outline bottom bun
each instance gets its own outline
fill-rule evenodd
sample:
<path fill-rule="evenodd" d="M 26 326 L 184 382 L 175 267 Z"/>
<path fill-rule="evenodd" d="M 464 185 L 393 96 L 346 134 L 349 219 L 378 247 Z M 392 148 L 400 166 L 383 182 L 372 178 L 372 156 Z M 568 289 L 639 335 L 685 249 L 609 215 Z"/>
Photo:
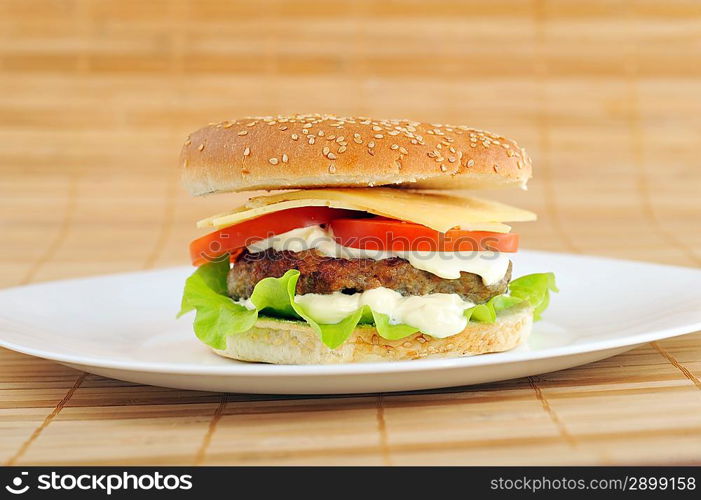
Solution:
<path fill-rule="evenodd" d="M 333 350 L 324 345 L 316 332 L 304 322 L 265 318 L 259 319 L 253 328 L 246 332 L 228 336 L 226 350 L 213 350 L 219 355 L 239 360 L 283 364 L 328 364 L 391 361 L 431 358 L 458 357 L 504 351 L 514 348 L 526 340 L 532 329 L 532 308 L 526 304 L 502 312 L 495 323 L 469 322 L 467 327 L 461 333 L 445 338 L 437 338 L 417 333 L 399 340 L 388 340 L 379 336 L 375 328 L 370 325 L 359 325 L 341 346 Z"/>

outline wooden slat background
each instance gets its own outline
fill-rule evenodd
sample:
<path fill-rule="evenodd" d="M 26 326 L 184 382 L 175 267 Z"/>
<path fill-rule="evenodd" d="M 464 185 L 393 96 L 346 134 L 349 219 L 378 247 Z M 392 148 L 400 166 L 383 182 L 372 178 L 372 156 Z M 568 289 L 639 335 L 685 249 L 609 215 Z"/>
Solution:
<path fill-rule="evenodd" d="M 192 221 L 240 201 L 236 195 L 192 200 L 178 186 L 176 159 L 183 136 L 203 123 L 242 115 L 316 111 L 468 124 L 518 138 L 535 159 L 536 177 L 528 193 L 498 193 L 494 196 L 541 213 L 539 223 L 518 225 L 526 247 L 698 266 L 701 262 L 701 63 L 701 3 L 695 0 L 587 1 L 503 0 L 359 1 L 71 0 L 0 0 L 0 287 L 62 278 L 184 264 L 188 240 L 198 234 Z M 106 379 L 7 351 L 0 351 L 0 462 L 8 464 L 569 464 L 680 463 L 701 462 L 701 333 L 655 343 L 592 365 L 522 380 L 422 393 L 313 398 L 296 398 L 198 393 L 142 386 Z"/>

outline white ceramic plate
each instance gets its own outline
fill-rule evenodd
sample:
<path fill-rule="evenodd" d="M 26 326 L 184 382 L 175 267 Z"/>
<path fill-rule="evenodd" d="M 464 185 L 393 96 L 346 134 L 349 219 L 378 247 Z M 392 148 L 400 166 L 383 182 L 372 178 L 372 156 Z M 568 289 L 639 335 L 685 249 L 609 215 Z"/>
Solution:
<path fill-rule="evenodd" d="M 224 359 L 212 353 L 193 336 L 190 316 L 175 320 L 184 280 L 193 269 L 186 267 L 45 283 L 0 291 L 0 346 L 55 361 L 95 374 L 139 383 L 187 389 L 236 392 L 291 394 L 355 393 L 427 389 L 481 383 L 550 372 L 595 361 L 623 352 L 643 343 L 701 330 L 701 270 L 574 255 L 520 251 L 515 263 L 515 276 L 536 272 L 555 271 L 561 292 L 554 295 L 544 320 L 536 324 L 528 344 L 509 352 L 465 358 L 343 365 L 301 366 L 254 364 Z"/>

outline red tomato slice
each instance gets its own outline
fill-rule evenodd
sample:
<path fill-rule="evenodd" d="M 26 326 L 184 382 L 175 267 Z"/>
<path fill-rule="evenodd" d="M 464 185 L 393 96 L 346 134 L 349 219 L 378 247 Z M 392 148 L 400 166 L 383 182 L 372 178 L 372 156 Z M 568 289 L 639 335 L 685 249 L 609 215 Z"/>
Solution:
<path fill-rule="evenodd" d="M 340 218 L 332 220 L 329 224 L 337 243 L 344 246 L 373 250 L 406 251 L 481 251 L 516 252 L 518 248 L 518 234 L 477 231 L 449 230 L 446 234 L 418 224 L 381 217 L 370 218 L 358 219 Z"/>
<path fill-rule="evenodd" d="M 299 207 L 280 211 L 268 214 L 227 227 L 199 238 L 190 243 L 190 254 L 193 265 L 198 266 L 217 259 L 226 254 L 237 255 L 239 250 L 246 246 L 269 237 L 303 227 L 328 223 L 335 218 L 354 216 L 357 212 L 348 210 L 325 207 Z"/>

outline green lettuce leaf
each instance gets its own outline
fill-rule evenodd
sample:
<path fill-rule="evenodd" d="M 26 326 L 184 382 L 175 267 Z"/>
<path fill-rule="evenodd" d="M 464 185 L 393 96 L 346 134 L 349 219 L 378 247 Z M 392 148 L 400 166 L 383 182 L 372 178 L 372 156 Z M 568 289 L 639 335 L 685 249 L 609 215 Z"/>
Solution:
<path fill-rule="evenodd" d="M 348 338 L 364 315 L 366 324 L 374 320 L 371 312 L 360 309 L 337 324 L 321 324 L 312 319 L 300 305 L 294 302 L 295 289 L 300 273 L 296 270 L 289 270 L 280 278 L 266 278 L 257 283 L 249 300 L 256 308 L 251 310 L 233 301 L 227 294 L 226 277 L 230 268 L 227 260 L 212 262 L 202 265 L 187 279 L 178 317 L 192 310 L 196 310 L 194 325 L 195 334 L 202 342 L 216 349 L 225 349 L 227 335 L 245 332 L 255 325 L 259 314 L 306 321 L 320 336 L 325 345 L 332 349 L 337 348 Z"/>
<path fill-rule="evenodd" d="M 299 271 L 295 270 L 289 270 L 280 278 L 266 278 L 257 283 L 250 298 L 251 302 L 255 305 L 258 311 L 274 316 L 293 319 L 299 319 L 299 314 L 297 313 L 290 300 L 290 289 L 294 295 L 294 292 L 299 275 Z"/>
<path fill-rule="evenodd" d="M 495 322 L 499 312 L 510 308 L 524 301 L 528 301 L 534 308 L 534 320 L 539 320 L 543 311 L 547 308 L 549 301 L 549 291 L 558 292 L 555 282 L 554 273 L 539 273 L 523 276 L 509 283 L 509 295 L 500 295 L 492 298 L 487 302 L 468 309 L 464 313 L 468 320 L 490 323 Z"/>
<path fill-rule="evenodd" d="M 366 305 L 336 324 L 321 324 L 311 318 L 303 306 L 294 301 L 296 286 L 300 273 L 296 270 L 289 270 L 280 278 L 266 278 L 257 283 L 249 300 L 256 309 L 249 309 L 235 302 L 227 296 L 226 278 L 230 268 L 228 260 L 204 264 L 187 279 L 178 318 L 191 310 L 196 310 L 194 329 L 197 336 L 204 343 L 218 349 L 226 348 L 226 336 L 244 332 L 253 327 L 260 314 L 295 320 L 305 320 L 328 348 L 334 349 L 343 344 L 359 324 L 374 324 L 380 336 L 389 340 L 397 340 L 415 333 L 419 330 L 409 325 L 391 323 L 388 315 L 373 311 Z M 525 276 L 513 281 L 509 287 L 510 295 L 502 295 L 494 297 L 484 304 L 479 304 L 465 311 L 467 321 L 494 322 L 500 312 L 524 301 L 531 303 L 534 308 L 534 319 L 538 319 L 549 303 L 549 292 L 557 290 L 552 272 Z"/>
<path fill-rule="evenodd" d="M 537 273 L 523 276 L 511 282 L 509 286 L 509 292 L 510 296 L 528 301 L 534 308 L 534 320 L 540 320 L 542 314 L 549 305 L 550 297 L 550 292 L 557 292 L 559 291 L 556 285 L 554 273 Z"/>
<path fill-rule="evenodd" d="M 286 280 L 287 302 L 300 319 L 304 319 L 321 338 L 322 342 L 331 349 L 335 349 L 345 342 L 357 325 L 363 315 L 363 309 L 361 308 L 340 322 L 335 324 L 321 324 L 317 322 L 309 316 L 303 306 L 294 301 L 296 285 L 300 274 L 298 270 L 289 270 L 279 280 Z"/>
<path fill-rule="evenodd" d="M 391 324 L 390 319 L 388 315 L 372 311 L 371 313 L 374 319 L 374 324 L 379 335 L 388 340 L 398 340 L 413 334 L 419 331 L 417 328 L 403 324 Z M 365 306 L 366 309 L 370 310 L 369 306 Z"/>
<path fill-rule="evenodd" d="M 249 310 L 243 306 L 236 303 L 226 295 L 226 276 L 229 266 L 227 261 L 221 262 L 211 262 L 199 267 L 186 281 L 180 310 L 178 317 L 192 310 L 196 310 L 196 315 L 193 326 L 196 336 L 204 343 L 218 349 L 224 349 L 226 345 L 226 337 L 231 334 L 244 332 L 248 330 L 255 324 L 258 315 L 256 310 Z"/>

